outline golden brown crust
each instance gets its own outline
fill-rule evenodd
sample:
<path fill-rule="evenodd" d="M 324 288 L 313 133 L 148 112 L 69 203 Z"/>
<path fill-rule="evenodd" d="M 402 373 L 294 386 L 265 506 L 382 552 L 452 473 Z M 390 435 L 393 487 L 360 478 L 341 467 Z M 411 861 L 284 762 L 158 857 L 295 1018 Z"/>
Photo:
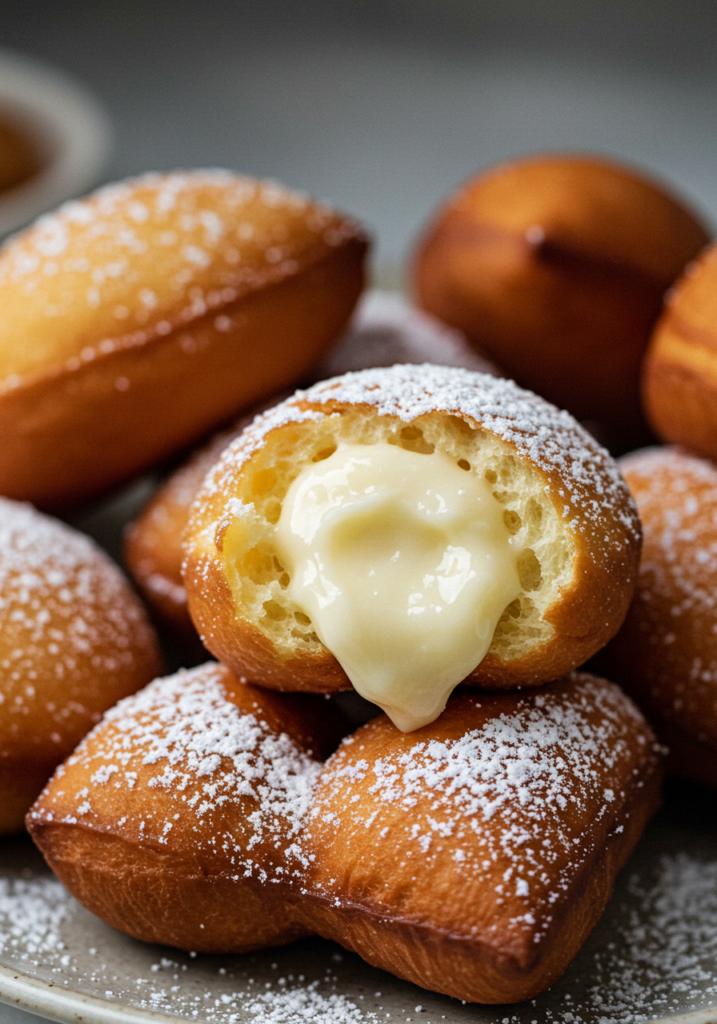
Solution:
<path fill-rule="evenodd" d="M 671 752 L 669 767 L 678 774 L 717 786 L 717 517 L 717 470 L 714 465 L 677 448 L 654 448 L 623 458 L 620 464 L 637 503 L 644 529 L 644 547 L 636 593 L 622 629 L 601 656 L 602 669 L 621 684 L 642 708 Z"/>
<path fill-rule="evenodd" d="M 716 289 L 717 275 L 717 247 L 711 246 L 691 265 L 677 282 L 669 295 L 664 312 L 656 326 L 645 357 L 642 386 L 646 414 L 658 437 L 667 442 L 684 445 L 699 454 L 712 458 L 717 457 L 717 417 L 715 399 L 717 395 L 717 333 L 714 326 L 717 313 Z"/>
<path fill-rule="evenodd" d="M 521 383 L 582 418 L 615 424 L 635 441 L 644 430 L 638 394 L 639 366 L 666 289 L 710 239 L 705 228 L 679 200 L 648 179 L 609 161 L 574 156 L 532 157 L 502 165 L 472 179 L 439 210 L 417 252 L 414 273 L 419 300 L 427 310 L 464 332 Z"/>
<path fill-rule="evenodd" d="M 567 529 L 563 565 L 546 594 L 540 615 L 530 613 L 539 638 L 507 655 L 509 620 L 498 627 L 503 647 L 496 643 L 465 682 L 491 688 L 540 684 L 580 665 L 614 635 L 628 607 L 636 577 L 640 546 L 639 525 L 629 494 L 610 457 L 570 417 L 508 381 L 452 369 L 423 366 L 367 371 L 318 385 L 275 408 L 247 429 L 226 451 L 198 494 L 187 535 L 185 575 L 190 611 L 205 645 L 234 671 L 259 684 L 282 690 L 326 692 L 348 688 L 348 679 L 336 660 L 319 642 L 297 642 L 289 655 L 279 647 L 250 604 L 238 602 L 227 583 L 221 550 L 225 529 L 253 498 L 257 508 L 263 481 L 279 476 L 273 466 L 290 465 L 280 486 L 285 494 L 287 478 L 312 458 L 313 449 L 302 441 L 315 429 L 319 438 L 353 416 L 357 436 L 377 422 L 400 443 L 402 429 L 428 435 L 458 421 L 457 434 L 478 435 L 508 463 L 530 465 L 535 493 L 554 510 L 552 528 Z M 537 603 L 539 592 L 523 596 Z"/>
<path fill-rule="evenodd" d="M 233 426 L 215 435 L 167 478 L 136 518 L 127 526 L 124 534 L 123 557 L 128 570 L 145 599 L 161 622 L 170 628 L 175 638 L 190 644 L 198 639 L 187 608 L 187 598 L 182 576 L 183 549 L 182 542 L 188 519 L 190 506 L 207 472 L 218 460 L 225 447 L 240 434 L 253 417 L 251 413 L 243 417 Z"/>
<path fill-rule="evenodd" d="M 28 816 L 28 827 L 53 867 L 75 895 L 110 923 L 140 938 L 213 952 L 250 950 L 316 933 L 335 939 L 372 963 L 420 985 L 470 1001 L 503 1002 L 531 998 L 558 978 L 602 913 L 616 876 L 659 800 L 660 755 L 648 726 L 626 696 L 614 685 L 582 673 L 526 694 L 454 695 L 440 721 L 405 737 L 382 715 L 348 738 L 324 766 L 305 754 L 306 732 L 321 730 L 326 713 L 305 696 L 294 700 L 236 683 L 222 666 L 207 666 L 155 684 L 116 708 L 59 771 Z"/>
<path fill-rule="evenodd" d="M 0 426 L 4 439 L 0 459 L 0 491 L 46 505 L 69 504 L 108 488 L 197 438 L 261 398 L 296 382 L 342 331 L 362 286 L 366 238 L 348 219 L 273 184 L 255 182 L 223 171 L 148 176 L 108 187 L 79 202 L 68 204 L 11 241 L 0 255 L 0 296 L 4 310 L 0 362 Z"/>
<path fill-rule="evenodd" d="M 222 666 L 211 663 L 160 681 L 116 707 L 59 770 L 28 817 L 28 828 L 56 873 L 83 903 L 110 923 L 140 939 L 174 944 L 201 952 L 241 952 L 290 941 L 307 932 L 287 902 L 292 876 L 301 862 L 285 849 L 295 840 L 321 756 L 326 756 L 342 736 L 342 723 L 323 699 L 286 697 L 241 684 Z"/>
<path fill-rule="evenodd" d="M 160 618 L 180 634 L 188 634 L 194 631 L 187 609 L 186 593 L 181 576 L 182 552 L 181 539 L 185 529 L 190 505 L 206 473 L 217 460 L 228 443 L 238 435 L 240 428 L 224 431 L 214 437 L 169 477 L 125 531 L 123 553 L 126 566 L 148 602 Z"/>
<path fill-rule="evenodd" d="M 372 963 L 427 988 L 468 1000 L 492 1003 L 528 999 L 549 986 L 561 974 L 601 915 L 618 872 L 659 802 L 659 760 L 649 728 L 615 686 L 584 674 L 523 694 L 454 695 L 440 720 L 408 736 L 400 735 L 382 715 L 347 739 L 319 778 L 308 829 L 313 860 L 306 892 L 320 898 L 317 930 L 356 951 Z"/>
<path fill-rule="evenodd" d="M 141 605 L 109 558 L 86 538 L 26 506 L 0 498 L 0 834 L 21 830 L 25 812 L 53 771 L 99 719 L 102 713 L 119 699 L 141 688 L 162 669 L 159 646 Z"/>
<path fill-rule="evenodd" d="M 166 852 L 156 846 L 146 847 L 118 836 L 78 827 L 30 826 L 35 839 L 55 872 L 77 900 L 108 924 L 142 941 L 209 953 L 241 953 L 276 945 L 283 945 L 309 934 L 282 893 L 250 880 L 238 885 L 229 871 L 215 871 L 202 864 L 199 858 Z"/>

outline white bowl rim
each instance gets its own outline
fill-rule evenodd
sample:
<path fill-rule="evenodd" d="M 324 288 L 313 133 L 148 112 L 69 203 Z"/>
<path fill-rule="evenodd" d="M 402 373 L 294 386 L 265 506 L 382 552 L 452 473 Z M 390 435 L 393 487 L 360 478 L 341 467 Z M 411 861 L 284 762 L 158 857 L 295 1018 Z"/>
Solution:
<path fill-rule="evenodd" d="M 7 235 L 68 199 L 84 192 L 97 181 L 111 151 L 112 132 L 108 115 L 93 94 L 69 73 L 24 54 L 0 47 L 0 109 L 24 122 L 46 157 L 47 164 L 28 181 L 0 195 L 0 236 Z"/>

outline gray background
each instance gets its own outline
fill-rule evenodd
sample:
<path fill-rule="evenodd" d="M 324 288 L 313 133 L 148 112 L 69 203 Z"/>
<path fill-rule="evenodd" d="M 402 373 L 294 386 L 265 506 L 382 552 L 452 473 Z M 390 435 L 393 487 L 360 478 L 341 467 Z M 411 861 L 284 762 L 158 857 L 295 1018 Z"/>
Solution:
<path fill-rule="evenodd" d="M 115 155 L 105 177 L 180 166 L 223 165 L 255 175 L 274 177 L 341 206 L 367 222 L 378 237 L 378 260 L 399 267 L 432 210 L 459 182 L 483 166 L 526 151 L 553 149 L 600 151 L 643 166 L 675 186 L 717 221 L 717 4 L 712 0 L 545 0 L 323 0 L 246 2 L 225 0 L 1 0 L 0 44 L 51 60 L 85 80 L 107 107 L 117 131 Z"/>
<path fill-rule="evenodd" d="M 104 176 L 107 180 L 150 169 L 221 165 L 259 176 L 271 176 L 339 205 L 368 224 L 377 237 L 377 262 L 398 281 L 416 237 L 435 207 L 458 183 L 485 165 L 528 151 L 557 149 L 603 152 L 641 166 L 670 183 L 717 223 L 717 4 L 711 0 L 649 0 L 589 3 L 578 0 L 441 0 L 309 0 L 305 2 L 230 2 L 226 0 L 0 0 L 0 45 L 51 61 L 82 79 L 105 105 L 116 130 L 116 148 Z M 0 1024 L 21 1024 L 35 1017 L 0 1006 Z"/>

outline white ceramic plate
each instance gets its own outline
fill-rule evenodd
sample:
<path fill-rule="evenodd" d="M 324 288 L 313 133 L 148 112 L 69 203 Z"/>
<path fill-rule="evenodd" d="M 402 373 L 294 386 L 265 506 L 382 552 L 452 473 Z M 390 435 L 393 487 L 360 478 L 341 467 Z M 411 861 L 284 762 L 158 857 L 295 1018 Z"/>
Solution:
<path fill-rule="evenodd" d="M 29 181 L 0 195 L 0 237 L 16 230 L 68 198 L 81 194 L 96 182 L 110 152 L 112 134 L 108 118 L 96 98 L 70 75 L 15 52 L 0 49 L 0 110 L 16 116 L 36 141 L 46 160 L 46 166 Z"/>

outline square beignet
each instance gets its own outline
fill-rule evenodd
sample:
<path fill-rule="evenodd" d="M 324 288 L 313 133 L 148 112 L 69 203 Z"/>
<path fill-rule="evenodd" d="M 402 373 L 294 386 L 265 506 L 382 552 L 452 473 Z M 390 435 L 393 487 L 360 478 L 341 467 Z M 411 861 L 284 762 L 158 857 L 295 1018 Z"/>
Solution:
<path fill-rule="evenodd" d="M 406 732 L 436 719 L 453 687 L 462 681 L 495 689 L 537 685 L 576 668 L 608 641 L 622 622 L 634 590 L 640 547 L 640 526 L 632 499 L 611 457 L 567 414 L 509 381 L 456 368 L 422 365 L 367 370 L 315 385 L 257 418 L 229 448 L 208 475 L 193 504 L 185 545 L 185 578 L 190 612 L 206 647 L 239 675 L 273 689 L 328 692 L 353 687 L 385 710 Z"/>
<path fill-rule="evenodd" d="M 135 696 L 118 704 L 59 769 L 27 816 L 28 829 L 54 871 L 77 899 L 109 924 L 137 938 L 203 952 L 242 952 L 288 942 L 311 931 L 301 924 L 288 898 L 290 881 L 304 861 L 297 840 L 320 767 L 320 759 L 337 745 L 344 724 L 322 698 L 278 694 L 241 684 L 223 666 L 209 663 L 156 681 Z"/>
<path fill-rule="evenodd" d="M 345 740 L 319 777 L 306 827 L 304 847 L 311 857 L 305 892 L 316 905 L 309 916 L 313 929 L 360 954 L 367 961 L 426 988 L 469 1001 L 496 1003 L 526 1000 L 549 987 L 564 971 L 604 911 L 617 875 L 658 805 L 662 773 L 660 749 L 639 711 L 616 685 L 585 673 L 578 673 L 542 688 L 521 693 L 455 693 L 438 721 L 406 737 L 381 715 Z"/>
<path fill-rule="evenodd" d="M 315 933 L 334 939 L 376 965 L 426 988 L 471 1001 L 508 1002 L 531 998 L 557 980 L 603 912 L 615 878 L 658 803 L 661 756 L 648 725 L 628 698 L 615 685 L 582 673 L 525 693 L 454 694 L 439 721 L 406 737 L 381 715 L 352 735 L 323 766 L 319 760 L 339 734 L 326 702 L 309 696 L 277 694 L 239 683 L 224 667 L 211 664 L 156 682 L 112 711 L 55 775 L 28 815 L 29 831 L 60 878 L 81 902 L 114 926 L 138 938 L 204 952 L 247 952 Z"/>

